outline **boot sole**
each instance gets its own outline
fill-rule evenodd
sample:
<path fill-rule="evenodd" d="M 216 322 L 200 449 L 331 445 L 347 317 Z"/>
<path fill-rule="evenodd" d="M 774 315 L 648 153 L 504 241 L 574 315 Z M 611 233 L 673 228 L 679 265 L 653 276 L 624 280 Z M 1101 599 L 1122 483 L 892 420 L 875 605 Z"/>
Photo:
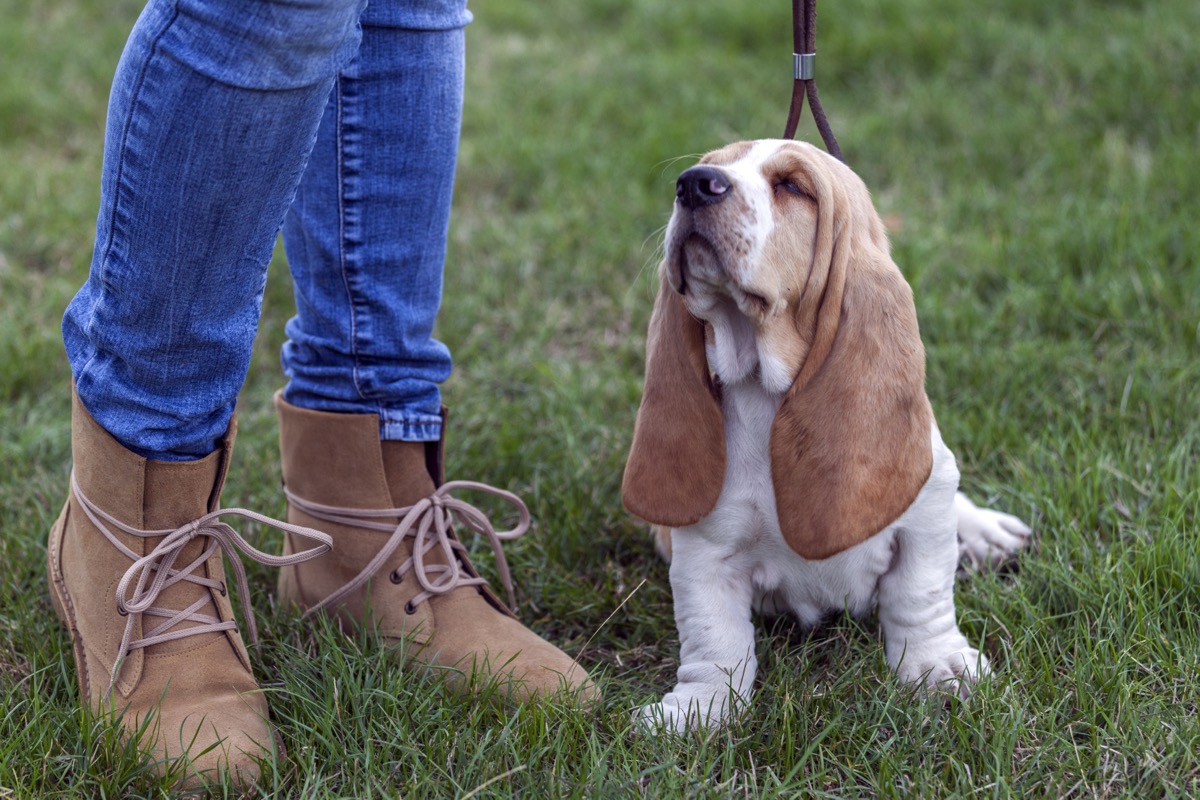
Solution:
<path fill-rule="evenodd" d="M 47 573 L 50 592 L 51 604 L 58 618 L 67 629 L 71 638 L 78 682 L 82 699 L 90 697 L 86 673 L 82 641 L 78 631 L 73 603 L 69 594 L 61 567 L 62 542 L 65 532 L 70 503 L 69 499 L 50 531 L 47 550 Z"/>

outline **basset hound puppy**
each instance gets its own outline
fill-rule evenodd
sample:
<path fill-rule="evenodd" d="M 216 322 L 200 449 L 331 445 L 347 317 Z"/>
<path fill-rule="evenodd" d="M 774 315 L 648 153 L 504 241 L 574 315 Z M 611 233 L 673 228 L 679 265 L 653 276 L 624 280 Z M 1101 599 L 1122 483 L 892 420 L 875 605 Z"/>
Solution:
<path fill-rule="evenodd" d="M 877 607 L 888 662 L 903 683 L 966 693 L 989 670 L 988 659 L 965 639 L 956 624 L 953 590 L 960 559 L 969 566 L 1005 561 L 1028 543 L 1031 529 L 1013 516 L 977 507 L 957 491 L 960 471 L 938 432 L 924 387 L 924 357 L 911 290 L 891 258 L 884 226 L 862 181 L 847 166 L 805 142 L 771 140 L 733 144 L 709 154 L 678 178 L 676 203 L 667 229 L 660 287 L 649 326 L 644 390 L 621 491 L 628 511 L 656 525 L 659 550 L 668 558 L 681 650 L 678 684 L 663 699 L 639 712 L 644 726 L 678 731 L 719 724 L 749 697 L 757 667 L 751 612 L 792 613 L 807 626 L 845 609 L 856 616 Z"/>

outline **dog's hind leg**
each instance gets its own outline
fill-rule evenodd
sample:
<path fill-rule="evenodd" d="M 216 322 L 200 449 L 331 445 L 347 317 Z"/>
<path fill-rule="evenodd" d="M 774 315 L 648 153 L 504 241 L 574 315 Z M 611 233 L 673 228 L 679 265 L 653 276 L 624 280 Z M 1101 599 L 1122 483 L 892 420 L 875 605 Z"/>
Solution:
<path fill-rule="evenodd" d="M 954 507 L 957 519 L 957 530 L 960 566 L 965 570 L 973 572 L 985 568 L 997 568 L 1014 559 L 1030 542 L 1032 531 L 1023 521 L 1012 515 L 977 506 L 961 492 L 955 495 Z"/>

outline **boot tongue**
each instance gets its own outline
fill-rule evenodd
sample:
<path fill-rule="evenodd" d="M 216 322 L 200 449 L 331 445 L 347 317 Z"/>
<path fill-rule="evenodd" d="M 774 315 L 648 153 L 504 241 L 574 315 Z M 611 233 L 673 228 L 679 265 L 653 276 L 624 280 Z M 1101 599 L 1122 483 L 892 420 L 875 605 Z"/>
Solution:
<path fill-rule="evenodd" d="M 426 459 L 426 442 L 382 441 L 381 445 L 384 473 L 392 503 L 396 507 L 408 507 L 433 494 L 436 488 L 433 480 L 428 471 Z"/>
<path fill-rule="evenodd" d="M 381 447 L 384 470 L 391 498 L 395 507 L 408 507 L 433 494 L 439 485 L 431 474 L 431 464 L 436 464 L 440 467 L 442 442 L 416 442 L 382 441 Z M 449 562 L 442 547 L 436 545 L 423 555 L 423 563 L 427 566 L 448 566 Z M 476 591 L 490 604 L 506 616 L 512 614 L 486 585 L 472 587 L 472 591 Z M 459 560 L 458 568 L 471 577 L 478 577 L 478 573 L 468 560 L 464 558 Z M 401 560 L 411 553 L 411 543 L 406 553 L 402 552 Z"/>
<path fill-rule="evenodd" d="M 223 474 L 224 452 L 218 451 L 196 462 L 169 463 L 150 461 L 146 464 L 142 528 L 146 530 L 173 530 L 197 519 L 210 511 L 210 506 L 215 506 L 214 490 Z M 162 590 L 155 602 L 155 607 L 173 611 L 184 610 L 200 599 L 206 600 L 194 613 L 214 620 L 221 618 L 208 587 L 185 581 L 181 581 Z M 207 643 L 211 637 L 224 635 L 220 632 L 209 632 L 148 646 L 147 653 L 166 653 L 189 649 Z M 209 537 L 197 536 L 180 551 L 172 565 L 175 570 L 185 570 L 213 543 Z M 145 615 L 141 622 L 144 636 L 167 620 L 163 616 Z M 223 581 L 223 574 L 210 574 L 211 559 L 191 570 L 189 574 Z M 163 541 L 163 536 L 143 539 L 142 554 L 148 554 Z M 182 631 L 204 623 L 186 619 L 172 626 L 169 631 Z"/>
<path fill-rule="evenodd" d="M 436 488 L 433 478 L 429 474 L 426 455 L 428 445 L 433 443 L 397 441 L 381 441 L 381 450 L 385 476 L 393 506 L 397 508 L 409 507 L 432 495 Z M 447 560 L 441 547 L 435 547 L 423 556 L 424 563 L 430 565 L 448 565 Z M 408 556 L 404 555 L 398 560 L 402 560 Z"/>

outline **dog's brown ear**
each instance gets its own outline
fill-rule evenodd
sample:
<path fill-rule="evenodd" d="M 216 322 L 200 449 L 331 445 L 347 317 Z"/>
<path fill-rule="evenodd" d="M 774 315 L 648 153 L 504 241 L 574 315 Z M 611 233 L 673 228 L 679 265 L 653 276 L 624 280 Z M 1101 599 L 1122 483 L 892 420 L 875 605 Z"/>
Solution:
<path fill-rule="evenodd" d="M 633 442 L 623 477 L 622 500 L 627 511 L 654 524 L 677 527 L 693 524 L 710 512 L 717 502 L 724 480 L 725 458 L 723 422 L 717 389 L 710 374 L 705 353 L 705 330 L 702 322 L 691 315 L 678 295 L 663 277 L 649 325 L 643 394 L 634 429 Z"/>
<path fill-rule="evenodd" d="M 817 201 L 817 226 L 810 273 L 796 312 L 796 326 L 813 343 L 773 422 L 770 454 L 778 517 L 785 540 L 802 558 L 817 559 L 832 556 L 870 537 L 897 519 L 915 499 L 932 468 L 932 414 L 924 388 L 924 357 L 910 288 L 891 259 L 881 222 L 861 181 L 843 166 L 809 154 L 802 161 Z"/>

